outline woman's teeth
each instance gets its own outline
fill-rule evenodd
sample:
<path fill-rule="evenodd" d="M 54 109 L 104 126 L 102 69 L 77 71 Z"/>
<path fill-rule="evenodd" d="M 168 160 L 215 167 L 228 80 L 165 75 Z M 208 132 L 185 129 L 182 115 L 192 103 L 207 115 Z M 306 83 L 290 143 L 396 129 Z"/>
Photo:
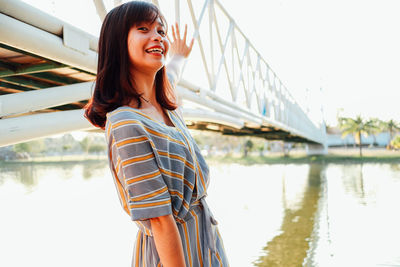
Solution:
<path fill-rule="evenodd" d="M 154 48 L 155 49 L 149 49 L 145 51 L 147 52 L 152 53 L 156 52 L 154 53 L 158 53 L 163 54 L 163 50 L 162 49 Z"/>

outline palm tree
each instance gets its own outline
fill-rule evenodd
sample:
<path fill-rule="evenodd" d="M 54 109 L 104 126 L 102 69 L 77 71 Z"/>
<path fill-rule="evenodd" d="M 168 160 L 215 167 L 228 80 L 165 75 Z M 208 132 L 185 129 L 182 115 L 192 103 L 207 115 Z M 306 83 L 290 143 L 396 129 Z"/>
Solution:
<path fill-rule="evenodd" d="M 377 130 L 377 126 L 374 120 L 364 120 L 359 114 L 356 118 L 356 119 L 341 117 L 338 118 L 339 122 L 339 126 L 342 131 L 342 137 L 344 137 L 348 135 L 349 134 L 353 134 L 357 143 L 359 144 L 360 152 L 360 158 L 362 155 L 362 135 L 368 136 L 370 134 Z"/>
<path fill-rule="evenodd" d="M 372 130 L 371 128 L 370 134 L 372 135 L 373 139 L 372 147 L 374 147 L 376 144 L 377 146 L 376 135 L 382 132 L 383 131 L 382 124 L 383 123 L 380 119 L 376 118 L 371 118 L 370 120 L 372 124 L 376 125 L 375 126 Z"/>
<path fill-rule="evenodd" d="M 400 130 L 400 124 L 391 119 L 392 120 L 390 120 L 386 122 L 382 122 L 382 127 L 384 130 L 389 132 L 389 137 L 388 148 L 391 149 L 394 147 L 391 144 L 392 139 L 393 141 L 394 133 L 395 133 Z"/>

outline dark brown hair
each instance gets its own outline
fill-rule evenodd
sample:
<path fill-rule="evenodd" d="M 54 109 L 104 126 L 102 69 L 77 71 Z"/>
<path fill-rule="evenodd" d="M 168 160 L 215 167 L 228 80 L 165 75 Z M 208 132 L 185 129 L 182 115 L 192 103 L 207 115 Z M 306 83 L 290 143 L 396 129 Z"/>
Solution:
<path fill-rule="evenodd" d="M 158 17 L 166 27 L 165 19 L 156 6 L 150 3 L 142 1 L 133 1 L 121 5 L 113 9 L 106 15 L 101 28 L 98 47 L 98 61 L 96 82 L 93 95 L 85 107 L 85 116 L 94 126 L 104 129 L 106 120 L 106 114 L 111 111 L 123 105 L 128 105 L 132 99 L 136 99 L 138 104 L 138 108 L 141 108 L 141 103 L 140 95 L 132 83 L 134 74 L 130 73 L 130 58 L 128 53 L 127 38 L 130 28 L 142 22 L 148 22 L 153 23 Z M 168 80 L 164 65 L 156 74 L 155 79 L 156 95 L 156 99 L 161 106 L 166 109 L 173 110 L 177 108 L 176 101 L 171 85 Z"/>

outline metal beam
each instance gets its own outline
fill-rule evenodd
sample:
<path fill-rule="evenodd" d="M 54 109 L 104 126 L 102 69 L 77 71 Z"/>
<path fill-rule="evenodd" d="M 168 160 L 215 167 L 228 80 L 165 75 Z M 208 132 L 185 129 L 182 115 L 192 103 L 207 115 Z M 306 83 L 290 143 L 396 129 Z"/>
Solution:
<path fill-rule="evenodd" d="M 2 43 L 30 53 L 36 54 L 48 59 L 67 65 L 79 68 L 95 74 L 97 70 L 97 57 L 95 52 L 88 49 L 85 53 L 76 50 L 70 47 L 65 46 L 62 38 L 39 29 L 0 13 L 0 39 L 0 43 Z M 79 36 L 83 38 L 85 36 Z"/>
<path fill-rule="evenodd" d="M 54 84 L 47 83 L 23 76 L 12 76 L 8 77 L 4 77 L 0 78 L 0 81 L 5 81 L 5 82 L 20 86 L 27 87 L 33 89 L 38 89 L 51 87 Z"/>
<path fill-rule="evenodd" d="M 85 38 L 89 39 L 89 46 L 92 51 L 97 51 L 98 38 L 77 28 L 72 26 L 65 22 L 39 9 L 24 2 L 17 0 L 0 0 L 0 12 L 8 16 L 16 19 L 20 21 L 33 26 L 46 32 L 53 34 L 57 36 L 62 37 L 63 33 L 63 29 L 65 26 L 74 28 L 82 34 Z"/>
<path fill-rule="evenodd" d="M 93 2 L 95 6 L 97 13 L 100 19 L 100 21 L 102 21 L 103 22 L 106 15 L 107 15 L 107 11 L 104 4 L 102 0 L 93 0 Z"/>
<path fill-rule="evenodd" d="M 72 131 L 96 129 L 91 123 L 83 117 L 84 111 L 85 110 L 79 109 L 77 110 L 64 111 L 39 114 L 22 116 L 20 117 L 5 119 L 0 119 L 0 146 L 4 146 L 27 141 L 57 134 L 67 133 Z"/>
<path fill-rule="evenodd" d="M 1 117 L 30 112 L 63 105 L 73 102 L 77 102 L 91 98 L 92 93 L 91 91 L 94 86 L 94 82 L 86 82 L 77 84 L 55 87 L 44 89 L 20 93 L 0 96 L 0 117 Z"/>
<path fill-rule="evenodd" d="M 25 64 L 21 64 L 18 66 L 13 66 L 15 67 L 14 71 L 13 69 L 1 70 L 0 73 L 0 77 L 6 77 L 11 76 L 28 74 L 42 72 L 48 71 L 52 70 L 66 67 L 65 65 L 57 63 L 41 63 L 43 64 L 31 65 Z"/>
<path fill-rule="evenodd" d="M 2 87 L 5 88 L 14 90 L 23 91 L 30 91 L 31 89 L 27 87 L 17 85 L 3 81 L 0 80 L 0 88 Z M 1 90 L 2 90 L 4 89 L 0 89 Z"/>
<path fill-rule="evenodd" d="M 77 83 L 81 83 L 82 81 L 73 78 L 62 76 L 61 76 L 51 73 L 31 73 L 26 76 L 37 78 L 37 80 L 45 81 L 46 82 L 47 81 L 54 84 L 63 85 L 73 84 Z"/>

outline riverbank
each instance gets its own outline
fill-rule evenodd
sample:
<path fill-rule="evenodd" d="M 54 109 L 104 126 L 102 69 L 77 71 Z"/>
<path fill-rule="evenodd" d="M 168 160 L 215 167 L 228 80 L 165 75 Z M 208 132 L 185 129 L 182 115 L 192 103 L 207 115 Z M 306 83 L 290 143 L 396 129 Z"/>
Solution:
<path fill-rule="evenodd" d="M 351 148 L 347 149 L 340 148 L 338 149 L 332 148 L 334 149 L 329 149 L 329 153 L 326 155 L 308 156 L 304 150 L 291 151 L 289 156 L 285 157 L 282 153 L 276 152 L 261 156 L 257 153 L 253 153 L 244 158 L 242 154 L 234 154 L 210 156 L 205 157 L 208 163 L 212 164 L 219 163 L 234 163 L 246 165 L 259 164 L 295 164 L 318 163 L 400 163 L 400 151 L 389 151 L 385 149 L 367 149 L 363 150 L 363 156 L 360 158 L 358 149 Z M 36 164 L 69 163 L 94 162 L 99 161 L 107 161 L 107 155 L 100 154 L 98 155 L 73 155 L 37 157 L 33 157 L 29 159 L 24 159 L 5 161 L 0 161 L 0 164 L 12 164 L 19 163 Z"/>
<path fill-rule="evenodd" d="M 332 148 L 327 155 L 322 155 L 308 156 L 305 151 L 301 150 L 291 152 L 288 156 L 284 156 L 283 153 L 271 153 L 267 155 L 252 154 L 245 157 L 241 155 L 228 155 L 212 156 L 206 157 L 207 162 L 211 163 L 236 163 L 245 165 L 260 164 L 295 164 L 318 163 L 324 164 L 329 163 L 339 163 L 343 164 L 350 163 L 400 163 L 400 151 L 391 151 L 384 149 L 367 149 L 363 150 L 363 156 L 359 157 L 359 150 L 352 148 L 347 149 L 339 148 L 340 149 Z"/>
<path fill-rule="evenodd" d="M 62 155 L 52 156 L 46 156 L 32 157 L 28 159 L 21 159 L 4 161 L 0 161 L 0 164 L 14 164 L 18 163 L 18 164 L 22 163 L 33 164 L 41 164 L 64 163 L 73 163 L 90 162 L 103 161 L 107 161 L 107 155 L 87 155 L 83 154 L 81 155 L 66 155 L 60 156 Z"/>

